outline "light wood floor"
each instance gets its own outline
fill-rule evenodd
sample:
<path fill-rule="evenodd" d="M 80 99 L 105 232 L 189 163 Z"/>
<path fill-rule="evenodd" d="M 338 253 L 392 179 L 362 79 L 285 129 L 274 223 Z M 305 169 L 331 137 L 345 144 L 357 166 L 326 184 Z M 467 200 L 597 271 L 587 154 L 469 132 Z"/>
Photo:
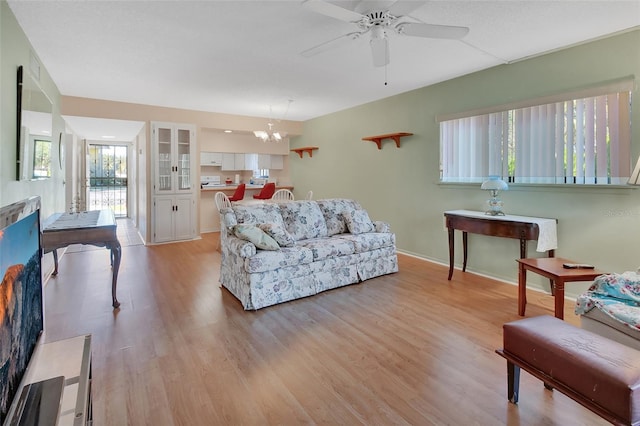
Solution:
<path fill-rule="evenodd" d="M 237 300 L 218 284 L 220 255 L 215 249 L 218 234 L 209 234 L 199 241 L 145 247 L 140 245 L 123 247 L 118 296 L 122 307 L 116 312 L 111 308 L 109 255 L 107 249 L 67 253 L 61 258 L 59 276 L 50 278 L 46 286 L 46 342 L 90 332 L 93 336 L 93 397 L 94 425 L 283 425 L 312 424 L 347 425 L 598 425 L 608 424 L 562 394 L 545 390 L 541 382 L 522 372 L 520 403 L 513 406 L 506 399 L 506 361 L 493 352 L 502 345 L 502 323 L 518 319 L 516 287 L 455 270 L 453 281 L 448 283 L 446 267 L 400 255 L 400 272 L 254 312 L 245 312 Z M 553 313 L 553 297 L 530 291 L 527 317 Z M 568 300 L 565 315 L 568 321 L 578 324 Z"/>

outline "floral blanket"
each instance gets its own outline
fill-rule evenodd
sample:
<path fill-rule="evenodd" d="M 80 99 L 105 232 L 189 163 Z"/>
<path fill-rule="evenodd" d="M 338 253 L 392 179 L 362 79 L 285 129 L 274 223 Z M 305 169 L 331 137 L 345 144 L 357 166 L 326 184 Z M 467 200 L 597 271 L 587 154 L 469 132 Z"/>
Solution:
<path fill-rule="evenodd" d="M 630 271 L 620 274 L 607 274 L 597 277 L 587 292 L 577 297 L 575 314 L 584 314 L 594 308 L 598 308 L 603 312 L 616 320 L 625 324 L 633 329 L 640 330 L 640 273 Z"/>

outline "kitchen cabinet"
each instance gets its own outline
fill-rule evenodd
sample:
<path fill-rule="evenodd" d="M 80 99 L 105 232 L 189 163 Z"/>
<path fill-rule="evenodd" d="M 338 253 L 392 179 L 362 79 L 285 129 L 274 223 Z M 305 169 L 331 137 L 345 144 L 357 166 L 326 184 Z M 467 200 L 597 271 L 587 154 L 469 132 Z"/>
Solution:
<path fill-rule="evenodd" d="M 234 170 L 239 170 L 237 171 L 245 170 L 245 154 L 243 153 L 235 153 L 234 156 L 234 162 L 235 166 Z"/>
<path fill-rule="evenodd" d="M 223 153 L 211 152 L 200 152 L 200 166 L 222 166 L 223 157 Z"/>
<path fill-rule="evenodd" d="M 275 170 L 282 170 L 284 167 L 284 156 L 280 155 L 270 155 L 270 161 L 271 163 L 269 168 Z"/>
<path fill-rule="evenodd" d="M 236 170 L 235 167 L 235 154 L 233 153 L 223 153 L 222 156 L 222 165 L 221 170 L 225 171 L 230 170 Z"/>
<path fill-rule="evenodd" d="M 258 154 L 244 154 L 245 159 L 244 160 L 244 170 L 254 170 L 258 169 Z"/>
<path fill-rule="evenodd" d="M 195 126 L 186 124 L 152 122 L 152 178 L 154 183 L 152 217 L 153 243 L 187 239 L 195 237 L 195 196 L 193 183 L 196 153 Z"/>
<path fill-rule="evenodd" d="M 221 164 L 221 171 L 229 171 L 234 170 L 238 171 L 245 170 L 270 169 L 275 169 L 280 170 L 284 168 L 284 161 L 282 155 L 259 154 L 251 153 L 222 153 Z"/>
<path fill-rule="evenodd" d="M 192 195 L 173 195 L 171 196 L 160 196 L 154 197 L 154 236 L 153 241 L 157 243 L 180 240 L 190 239 L 194 237 L 195 233 L 194 225 L 195 199 Z"/>
<path fill-rule="evenodd" d="M 258 154 L 258 169 L 270 169 L 271 167 L 271 155 L 269 154 Z"/>
<path fill-rule="evenodd" d="M 271 169 L 280 170 L 284 168 L 284 161 L 282 155 L 268 154 L 258 154 L 258 169 Z"/>

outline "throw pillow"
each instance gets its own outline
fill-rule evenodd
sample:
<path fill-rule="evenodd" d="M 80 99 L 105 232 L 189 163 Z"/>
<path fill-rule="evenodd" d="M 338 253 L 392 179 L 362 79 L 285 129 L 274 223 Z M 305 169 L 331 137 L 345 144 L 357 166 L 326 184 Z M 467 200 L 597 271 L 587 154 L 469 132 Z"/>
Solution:
<path fill-rule="evenodd" d="M 347 227 L 350 233 L 355 235 L 364 233 L 373 232 L 375 231 L 375 226 L 370 219 L 366 210 L 350 210 L 343 214 Z"/>
<path fill-rule="evenodd" d="M 279 246 L 284 247 L 290 247 L 295 245 L 295 241 L 291 235 L 287 231 L 284 227 L 277 224 L 269 223 L 259 224 L 259 228 L 276 241 Z"/>
<path fill-rule="evenodd" d="M 239 238 L 253 243 L 257 248 L 265 250 L 279 250 L 279 245 L 275 240 L 255 225 L 238 224 L 233 227 L 234 234 Z"/>

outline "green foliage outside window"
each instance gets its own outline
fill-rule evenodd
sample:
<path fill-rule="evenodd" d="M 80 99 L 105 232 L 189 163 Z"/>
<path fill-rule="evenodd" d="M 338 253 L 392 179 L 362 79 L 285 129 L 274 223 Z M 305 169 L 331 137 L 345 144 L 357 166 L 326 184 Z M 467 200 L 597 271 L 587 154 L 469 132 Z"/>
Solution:
<path fill-rule="evenodd" d="M 33 173 L 32 178 L 37 179 L 51 177 L 51 140 L 34 139 L 34 154 Z"/>

